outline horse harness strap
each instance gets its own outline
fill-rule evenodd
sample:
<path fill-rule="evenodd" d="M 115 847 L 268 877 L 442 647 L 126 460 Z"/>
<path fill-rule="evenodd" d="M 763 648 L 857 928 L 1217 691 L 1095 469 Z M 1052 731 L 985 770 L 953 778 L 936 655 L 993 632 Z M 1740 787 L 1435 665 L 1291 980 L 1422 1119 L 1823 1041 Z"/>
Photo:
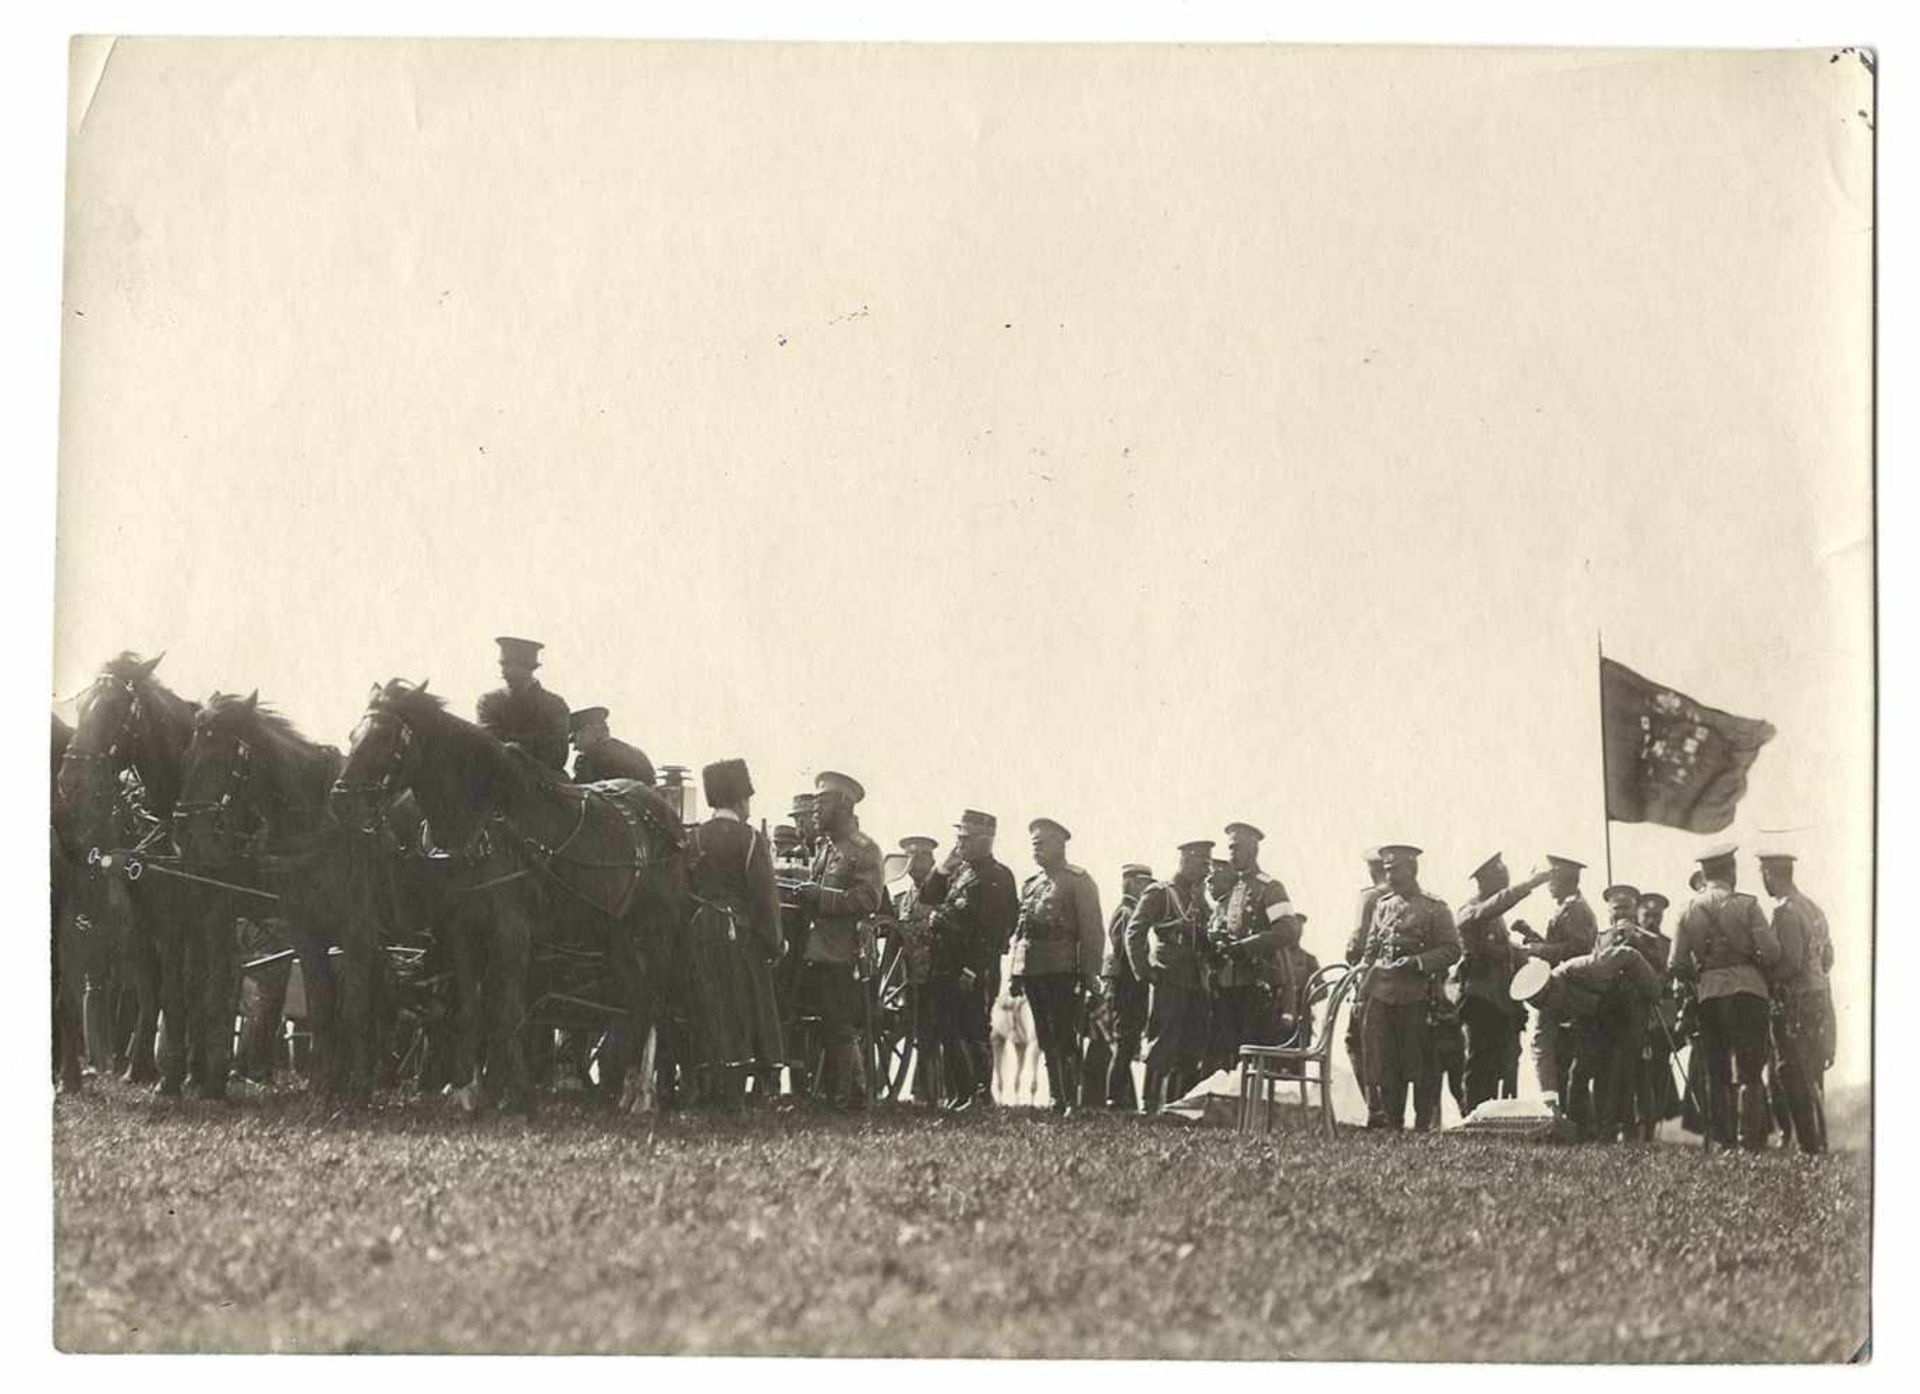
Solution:
<path fill-rule="evenodd" d="M 584 904 L 616 920 L 624 916 L 638 888 L 642 870 L 667 861 L 679 847 L 669 828 L 657 828 L 671 846 L 667 854 L 658 856 L 641 855 L 647 843 L 648 822 L 639 809 L 593 786 L 579 786 L 581 800 L 574 826 L 560 843 L 551 848 L 523 833 L 520 840 L 539 866 L 554 883 Z M 591 802 L 597 799 L 613 809 L 627 833 L 634 855 L 628 860 L 607 861 L 568 855 L 568 850 L 584 829 Z M 558 863 L 590 870 L 625 871 L 629 874 L 619 895 L 612 906 L 600 903 L 569 882 L 555 867 Z"/>

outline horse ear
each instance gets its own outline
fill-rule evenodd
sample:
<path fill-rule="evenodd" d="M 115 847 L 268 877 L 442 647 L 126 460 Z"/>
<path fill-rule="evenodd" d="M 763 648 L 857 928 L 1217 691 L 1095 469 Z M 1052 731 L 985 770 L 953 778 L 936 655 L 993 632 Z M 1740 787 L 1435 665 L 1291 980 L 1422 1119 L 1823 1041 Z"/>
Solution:
<path fill-rule="evenodd" d="M 258 706 L 259 696 L 257 687 L 249 695 L 244 704 L 246 711 L 250 714 L 256 711 Z"/>
<path fill-rule="evenodd" d="M 369 707 L 374 704 L 384 695 L 384 690 L 381 684 L 377 682 L 371 685 L 369 693 L 368 700 Z"/>
<path fill-rule="evenodd" d="M 427 692 L 430 680 L 423 680 L 415 691 L 419 694 L 424 694 Z"/>
<path fill-rule="evenodd" d="M 139 665 L 138 672 L 141 677 L 151 677 L 157 667 L 166 655 L 164 650 L 161 653 Z"/>

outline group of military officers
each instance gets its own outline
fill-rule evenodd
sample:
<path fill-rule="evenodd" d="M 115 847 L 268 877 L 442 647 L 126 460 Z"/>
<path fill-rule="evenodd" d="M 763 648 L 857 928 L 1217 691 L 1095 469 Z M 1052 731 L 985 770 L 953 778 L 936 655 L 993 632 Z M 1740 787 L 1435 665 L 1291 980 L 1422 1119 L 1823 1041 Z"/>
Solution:
<path fill-rule="evenodd" d="M 958 1111 L 992 1100 L 991 1013 L 1005 962 L 1010 994 L 1028 1001 L 1055 1111 L 1087 1106 L 1152 1113 L 1237 1057 L 1239 1046 L 1310 1039 L 1318 961 L 1301 944 L 1305 916 L 1258 860 L 1264 833 L 1244 820 L 1227 825 L 1225 857 L 1211 838 L 1181 843 L 1173 875 L 1160 880 L 1142 863 L 1123 866 L 1121 904 L 1103 918 L 1094 878 L 1065 858 L 1071 831 L 1051 817 L 1027 825 L 1035 869 L 1021 884 L 994 854 L 997 819 L 974 809 L 961 813 L 944 860 L 930 835 L 900 839 L 898 892 L 888 894 L 888 858 L 858 822 L 864 787 L 848 774 L 823 772 L 767 840 L 750 825 L 751 774 L 733 759 L 702 770 L 711 819 L 693 831 L 695 912 L 679 956 L 697 1097 L 728 1103 L 777 1097 L 782 1069 L 798 1093 L 851 1109 L 866 1103 L 872 979 L 890 969 L 906 989 L 915 1055 L 914 1099 Z M 1662 929 L 1669 898 L 1622 883 L 1606 887 L 1604 928 L 1580 891 L 1581 861 L 1557 854 L 1517 884 L 1498 853 L 1473 870 L 1475 894 L 1455 913 L 1419 885 L 1419 847 L 1390 843 L 1366 853 L 1369 880 L 1345 948 L 1357 985 L 1345 1044 L 1374 1128 L 1404 1129 L 1410 1094 L 1415 1130 L 1437 1126 L 1443 1085 L 1464 1116 L 1488 1100 L 1516 1097 L 1528 1004 L 1538 1083 L 1587 1139 L 1645 1138 L 1672 1116 L 1723 1146 L 1765 1147 L 1774 1121 L 1808 1153 L 1826 1149 L 1821 1081 L 1833 1058 L 1832 944 L 1823 912 L 1796 887 L 1791 854 L 1763 852 L 1759 863 L 1774 915 L 1736 888 L 1736 848 L 1705 851 L 1673 938 Z M 480 699 L 479 723 L 561 771 L 572 744 L 574 780 L 657 780 L 646 754 L 611 735 L 606 707 L 573 710 L 537 680 L 539 643 L 499 639 L 503 688 Z M 1543 886 L 1554 903 L 1543 933 L 1505 917 Z M 1673 1074 L 1682 1041 L 1694 1043 L 1682 1083 Z M 1133 1066 L 1143 1058 L 1143 1097 L 1135 1098 Z"/>

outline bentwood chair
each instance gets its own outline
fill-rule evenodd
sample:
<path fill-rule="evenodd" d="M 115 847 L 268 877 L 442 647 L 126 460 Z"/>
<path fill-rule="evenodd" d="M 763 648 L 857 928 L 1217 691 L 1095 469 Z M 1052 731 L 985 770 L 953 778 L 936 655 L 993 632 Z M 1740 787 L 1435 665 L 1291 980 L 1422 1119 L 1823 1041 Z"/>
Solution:
<path fill-rule="evenodd" d="M 1272 1131 L 1280 1091 L 1297 1085 L 1302 1119 L 1329 1137 L 1336 1135 L 1331 1086 L 1332 1050 L 1338 1035 L 1335 1025 L 1361 974 L 1343 962 L 1319 969 L 1307 983 L 1304 1004 L 1292 1041 L 1278 1045 L 1242 1044 L 1238 1050 L 1239 1084 L 1238 1131 L 1248 1131 Z M 1317 1102 L 1309 1097 L 1317 1089 Z"/>

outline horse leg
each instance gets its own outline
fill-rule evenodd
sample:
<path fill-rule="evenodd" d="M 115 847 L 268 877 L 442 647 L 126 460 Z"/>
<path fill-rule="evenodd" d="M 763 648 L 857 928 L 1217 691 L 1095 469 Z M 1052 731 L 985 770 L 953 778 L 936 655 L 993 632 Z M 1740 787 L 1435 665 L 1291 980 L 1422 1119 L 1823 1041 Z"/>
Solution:
<path fill-rule="evenodd" d="M 130 977 L 135 1002 L 124 1078 L 135 1084 L 153 1084 L 161 1076 L 155 1060 L 155 1040 L 161 1008 L 161 972 L 160 934 L 154 908 L 135 899 L 123 928 L 122 977 Z"/>
<path fill-rule="evenodd" d="M 156 1093 L 166 1097 L 178 1097 L 182 1092 L 187 1066 L 188 1032 L 187 989 L 190 933 L 182 915 L 156 917 L 149 927 L 158 937 L 156 952 L 158 960 L 158 1005 L 161 1022 L 158 1048 Z"/>
<path fill-rule="evenodd" d="M 452 1028 L 452 1080 L 459 1103 L 470 1110 L 479 1106 L 482 1094 L 481 1081 L 485 951 L 482 927 L 463 917 L 450 917 L 444 929 L 454 966 L 455 988 Z"/>
<path fill-rule="evenodd" d="M 633 928 L 627 920 L 611 923 L 607 937 L 607 953 L 624 1015 L 608 1036 L 602 1066 L 610 1056 L 623 1077 L 618 1107 L 624 1112 L 652 1112 L 653 1103 L 644 1072 L 628 1070 L 632 1052 L 645 1040 L 651 1027 L 650 1012 Z"/>
<path fill-rule="evenodd" d="M 200 1095 L 209 1100 L 223 1100 L 227 1094 L 238 1005 L 238 963 L 235 916 L 231 904 L 222 899 L 211 908 L 200 939 L 203 945 L 200 1007 L 203 1032 Z"/>
<path fill-rule="evenodd" d="M 530 958 L 532 926 L 524 910 L 503 903 L 497 911 L 488 972 L 488 995 L 491 1005 L 485 1092 L 499 1098 L 506 1109 L 531 1114 L 535 1103 L 524 1045 L 525 990 Z"/>
<path fill-rule="evenodd" d="M 78 1094 L 83 1088 L 85 989 L 84 955 L 79 941 L 82 935 L 75 908 L 70 904 L 62 908 L 55 943 L 55 1024 L 58 1042 L 59 1093 Z M 104 926 L 97 925 L 84 933 L 94 935 L 104 932 Z"/>

